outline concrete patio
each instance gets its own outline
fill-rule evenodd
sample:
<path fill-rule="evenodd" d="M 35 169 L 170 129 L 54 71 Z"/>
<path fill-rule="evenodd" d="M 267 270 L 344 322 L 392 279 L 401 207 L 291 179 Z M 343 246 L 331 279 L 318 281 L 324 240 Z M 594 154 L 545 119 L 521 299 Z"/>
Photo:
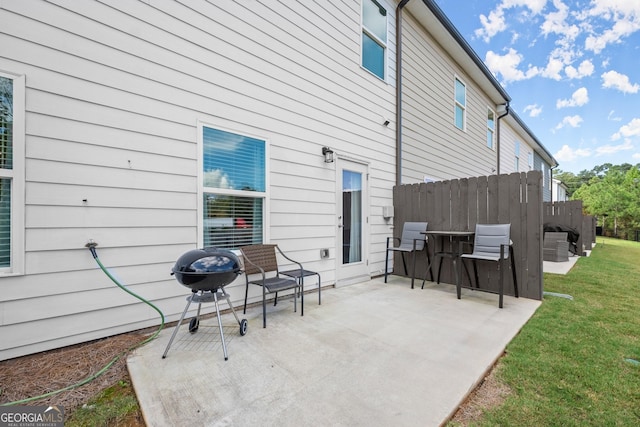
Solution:
<path fill-rule="evenodd" d="M 155 427 L 184 425 L 197 426 L 298 426 L 302 425 L 347 426 L 437 426 L 448 420 L 502 354 L 506 346 L 539 307 L 540 301 L 506 296 L 503 310 L 498 308 L 497 295 L 463 289 L 462 299 L 457 301 L 454 285 L 427 283 L 424 289 L 410 289 L 410 279 L 390 275 L 388 285 L 380 278 L 347 287 L 323 289 L 321 306 L 315 293 L 306 295 L 304 316 L 293 312 L 293 299 L 282 299 L 276 308 L 270 305 L 266 329 L 262 328 L 261 307 L 252 307 L 244 317 L 250 322 L 247 334 L 240 337 L 238 324 L 231 313 L 222 315 L 229 359 L 225 362 L 216 317 L 202 320 L 198 332 L 190 334 L 185 323 L 181 328 L 165 360 L 161 358 L 174 327 L 166 328 L 156 340 L 137 350 L 128 359 L 127 364 L 147 425 Z"/>

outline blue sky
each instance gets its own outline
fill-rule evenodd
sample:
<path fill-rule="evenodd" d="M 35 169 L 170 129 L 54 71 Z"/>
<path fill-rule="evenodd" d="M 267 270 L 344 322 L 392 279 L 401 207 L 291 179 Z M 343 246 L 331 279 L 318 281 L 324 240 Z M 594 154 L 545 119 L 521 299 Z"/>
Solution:
<path fill-rule="evenodd" d="M 559 169 L 576 173 L 603 164 L 640 163 L 640 0 L 436 0 L 437 3 L 511 96 L 511 106 L 560 164 Z"/>

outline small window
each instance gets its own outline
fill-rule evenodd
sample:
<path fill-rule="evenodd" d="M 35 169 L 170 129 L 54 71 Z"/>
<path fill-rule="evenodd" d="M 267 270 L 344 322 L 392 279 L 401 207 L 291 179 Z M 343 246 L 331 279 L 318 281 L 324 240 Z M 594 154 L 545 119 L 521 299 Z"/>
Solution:
<path fill-rule="evenodd" d="M 487 147 L 494 150 L 495 132 L 495 112 L 488 108 L 487 115 Z"/>
<path fill-rule="evenodd" d="M 464 83 L 456 77 L 455 82 L 455 126 L 461 130 L 465 130 L 466 116 L 466 87 Z"/>
<path fill-rule="evenodd" d="M 24 100 L 25 83 L 24 75 L 20 77 L 0 74 L 0 274 L 21 274 L 24 267 L 24 133 Z"/>
<path fill-rule="evenodd" d="M 515 158 L 514 167 L 516 172 L 519 172 L 519 168 L 520 152 L 520 143 L 521 142 L 517 141 L 515 143 Z"/>
<path fill-rule="evenodd" d="M 534 166 L 534 157 L 532 152 L 529 152 L 528 155 L 528 162 L 529 170 L 533 170 Z"/>
<path fill-rule="evenodd" d="M 221 248 L 234 249 L 244 245 L 262 243 L 264 227 L 263 222 L 264 212 L 266 165 L 265 158 L 266 142 L 263 140 L 204 126 L 202 126 L 202 172 L 203 206 L 202 212 L 203 224 L 203 246 L 213 246 Z"/>
<path fill-rule="evenodd" d="M 362 66 L 381 79 L 385 79 L 386 59 L 387 31 L 387 14 L 386 9 L 375 0 L 363 0 L 362 7 Z"/>

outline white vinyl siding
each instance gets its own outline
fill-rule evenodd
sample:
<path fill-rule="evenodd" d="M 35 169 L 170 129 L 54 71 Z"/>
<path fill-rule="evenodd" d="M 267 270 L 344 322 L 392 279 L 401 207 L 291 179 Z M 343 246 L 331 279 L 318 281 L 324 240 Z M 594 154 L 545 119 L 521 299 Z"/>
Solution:
<path fill-rule="evenodd" d="M 403 183 L 422 182 L 426 176 L 436 180 L 488 175 L 495 171 L 496 163 L 495 151 L 486 149 L 487 129 L 487 105 L 494 105 L 489 98 L 466 73 L 415 19 L 409 14 L 405 12 L 403 26 L 403 128 L 402 137 L 403 159 Z M 455 126 L 455 82 L 456 76 L 466 83 L 466 132 L 460 132 Z"/>
<path fill-rule="evenodd" d="M 510 114 L 501 119 L 500 126 L 500 174 L 506 174 L 516 172 L 527 172 L 531 169 L 528 162 L 533 160 L 533 145 L 535 142 L 518 126 L 516 121 L 512 119 Z M 526 155 L 527 162 L 524 161 Z"/>
<path fill-rule="evenodd" d="M 93 238 L 101 261 L 134 291 L 155 303 L 171 322 L 180 316 L 188 290 L 168 274 L 180 255 L 201 244 L 201 187 L 198 177 L 198 122 L 269 140 L 267 164 L 264 241 L 277 243 L 308 268 L 321 273 L 324 285 L 335 281 L 335 259 L 319 259 L 320 248 L 334 248 L 336 240 L 335 164 L 325 165 L 320 148 L 329 144 L 339 157 L 359 157 L 371 163 L 371 213 L 390 205 L 395 178 L 394 125 L 382 126 L 382 118 L 395 116 L 393 16 L 389 16 L 387 83 L 362 72 L 360 61 L 361 3 L 351 1 L 257 2 L 197 2 L 84 1 L 34 0 L 3 2 L 0 11 L 0 68 L 23 76 L 26 105 L 24 209 L 24 277 L 0 277 L 2 315 L 0 360 L 156 325 L 158 314 L 123 293 L 98 269 L 85 244 Z M 370 271 L 380 275 L 384 265 L 384 243 L 390 229 L 380 214 L 371 217 Z M 244 298 L 244 287 L 239 279 L 226 287 L 235 302 Z"/>

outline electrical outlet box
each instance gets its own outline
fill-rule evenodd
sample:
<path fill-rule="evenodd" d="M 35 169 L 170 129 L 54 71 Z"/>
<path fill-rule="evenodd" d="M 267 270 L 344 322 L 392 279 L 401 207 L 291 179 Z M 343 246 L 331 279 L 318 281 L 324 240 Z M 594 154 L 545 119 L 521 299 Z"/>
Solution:
<path fill-rule="evenodd" d="M 320 250 L 320 255 L 321 259 L 325 259 L 329 258 L 329 249 L 327 248 Z"/>
<path fill-rule="evenodd" d="M 383 218 L 393 218 L 394 216 L 394 206 L 383 206 Z"/>

